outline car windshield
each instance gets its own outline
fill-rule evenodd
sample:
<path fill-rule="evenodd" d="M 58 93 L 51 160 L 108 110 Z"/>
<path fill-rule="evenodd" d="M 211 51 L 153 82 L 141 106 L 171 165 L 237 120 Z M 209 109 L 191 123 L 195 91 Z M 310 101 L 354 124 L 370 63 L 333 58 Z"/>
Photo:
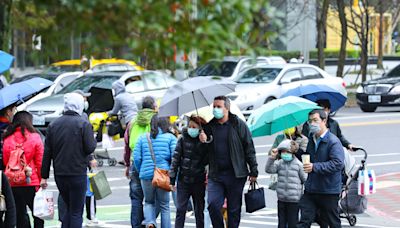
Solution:
<path fill-rule="evenodd" d="M 51 65 L 43 72 L 48 73 L 59 73 L 57 74 L 68 72 L 81 71 L 81 66 L 79 65 L 61 65 L 57 66 Z"/>
<path fill-rule="evenodd" d="M 237 81 L 239 83 L 267 83 L 271 82 L 275 79 L 282 69 L 280 68 L 254 68 L 248 70 L 243 73 Z"/>
<path fill-rule="evenodd" d="M 386 73 L 385 77 L 400 77 L 400 65 L 399 65 L 396 67 L 387 74 Z"/>
<path fill-rule="evenodd" d="M 22 77 L 16 78 L 10 83 L 12 84 L 22 82 L 30 79 L 38 77 L 39 78 L 43 78 L 54 82 L 55 80 L 58 76 L 58 74 L 31 74 Z"/>
<path fill-rule="evenodd" d="M 57 93 L 58 94 L 64 94 L 72 92 L 79 89 L 85 92 L 89 92 L 90 88 L 95 87 L 107 89 L 111 89 L 111 84 L 119 78 L 115 76 L 84 76 L 75 80 L 69 84 Z"/>
<path fill-rule="evenodd" d="M 237 65 L 237 62 L 231 61 L 211 61 L 202 66 L 199 67 L 196 71 L 196 76 L 215 76 L 230 77 L 233 73 L 234 70 Z"/>

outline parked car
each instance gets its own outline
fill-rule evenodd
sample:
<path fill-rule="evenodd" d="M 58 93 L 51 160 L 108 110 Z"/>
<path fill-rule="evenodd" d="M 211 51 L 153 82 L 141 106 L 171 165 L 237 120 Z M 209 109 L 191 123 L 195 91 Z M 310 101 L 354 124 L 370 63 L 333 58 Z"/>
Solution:
<path fill-rule="evenodd" d="M 112 83 L 117 80 L 123 80 L 126 84 L 126 91 L 135 95 L 134 96 L 139 108 L 141 107 L 141 101 L 143 97 L 150 95 L 156 98 L 161 98 L 169 87 L 175 84 L 177 81 L 170 76 L 160 72 L 159 71 L 144 71 L 112 72 L 106 72 L 87 74 L 78 78 L 55 94 L 46 98 L 36 101 L 27 107 L 27 111 L 33 114 L 33 123 L 35 127 L 44 132 L 49 123 L 62 115 L 63 109 L 63 97 L 65 93 L 69 93 L 79 89 L 85 92 L 89 92 L 98 91 L 95 98 L 93 92 L 91 96 L 97 100 L 89 99 L 89 106 L 88 115 L 92 112 L 99 112 L 111 110 L 113 103 L 111 88 Z"/>
<path fill-rule="evenodd" d="M 380 78 L 375 79 L 364 82 L 357 88 L 356 93 L 356 97 L 357 103 L 363 112 L 372 112 L 376 111 L 377 107 L 390 106 L 400 106 L 400 65 L 398 65 Z"/>
<path fill-rule="evenodd" d="M 256 58 L 258 59 L 256 60 L 265 60 L 266 63 L 270 65 L 283 65 L 287 63 L 285 59 L 283 57 L 279 56 L 260 56 Z"/>
<path fill-rule="evenodd" d="M 47 73 L 30 74 L 14 79 L 11 83 L 11 84 L 20 82 L 33 78 L 38 77 L 42 78 L 47 79 L 54 82 L 54 84 L 47 89 L 25 102 L 21 104 L 17 107 L 17 110 L 25 110 L 27 106 L 39 100 L 57 93 L 66 86 L 78 77 L 82 75 L 82 72 L 78 71 L 77 72 L 57 73 L 51 73 L 45 74 Z"/>
<path fill-rule="evenodd" d="M 244 70 L 236 81 L 238 85 L 235 92 L 227 96 L 237 104 L 245 116 L 248 117 L 253 111 L 269 101 L 279 98 L 287 91 L 300 85 L 313 84 L 324 84 L 335 88 L 342 93 L 346 95 L 345 84 L 342 78 L 334 77 L 321 69 L 315 66 L 307 64 L 296 64 L 274 65 L 260 64 L 254 67 L 250 67 Z"/>

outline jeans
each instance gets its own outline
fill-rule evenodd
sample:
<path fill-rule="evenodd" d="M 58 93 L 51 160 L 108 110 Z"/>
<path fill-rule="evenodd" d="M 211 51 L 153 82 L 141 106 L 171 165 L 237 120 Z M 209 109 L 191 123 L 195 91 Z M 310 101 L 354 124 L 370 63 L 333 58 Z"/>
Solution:
<path fill-rule="evenodd" d="M 134 228 L 138 228 L 142 227 L 142 223 L 144 218 L 143 213 L 143 201 L 144 197 L 142 188 L 141 183 L 138 172 L 134 171 L 132 171 L 130 176 L 130 189 L 131 209 L 131 227 Z"/>
<path fill-rule="evenodd" d="M 170 228 L 171 226 L 170 210 L 169 203 L 169 192 L 163 190 L 152 186 L 152 180 L 141 180 L 141 184 L 143 189 L 145 203 L 144 208 L 144 220 L 142 224 L 146 225 L 152 224 L 156 225 L 156 200 L 159 205 L 161 213 L 161 228 Z"/>
<path fill-rule="evenodd" d="M 331 228 L 341 228 L 341 221 L 339 215 L 339 210 L 338 206 L 339 194 L 317 194 L 305 192 L 300 201 L 300 205 L 301 217 L 300 221 L 297 225 L 298 228 L 309 228 L 314 220 L 316 215 L 317 210 L 319 210 L 321 216 L 321 220 Z"/>
<path fill-rule="evenodd" d="M 279 201 L 278 199 L 278 222 L 279 220 L 278 227 L 281 228 L 295 228 L 298 222 L 299 218 L 299 204 L 295 202 L 287 202 Z"/>
<path fill-rule="evenodd" d="M 55 175 L 55 179 L 57 186 L 64 201 L 66 206 L 66 212 L 62 219 L 62 228 L 78 228 L 82 227 L 83 220 L 82 215 L 83 217 L 83 210 L 85 202 L 87 186 L 87 178 L 86 174 L 81 176 L 65 176 Z"/>
<path fill-rule="evenodd" d="M 34 199 L 36 191 L 35 192 L 35 187 L 27 186 L 25 187 L 12 187 L 12 190 L 15 202 L 16 209 L 17 223 L 17 228 L 26 228 L 31 227 L 30 225 L 29 216 L 27 216 L 27 206 L 29 207 L 31 211 L 33 211 L 33 207 Z M 34 228 L 40 228 L 44 227 L 44 221 L 41 219 L 34 216 L 33 215 L 34 221 Z"/>
<path fill-rule="evenodd" d="M 208 208 L 213 226 L 214 227 L 224 227 L 224 222 L 222 214 L 221 209 L 224 203 L 224 199 L 227 198 L 228 212 L 228 228 L 235 228 L 239 227 L 240 221 L 241 207 L 242 203 L 243 189 L 247 178 L 237 178 L 231 174 L 226 175 L 222 175 L 216 180 L 209 178 L 208 181 Z"/>
<path fill-rule="evenodd" d="M 188 208 L 188 203 L 191 196 L 192 196 L 194 204 L 194 209 L 196 221 L 196 228 L 204 228 L 204 210 L 205 204 L 204 200 L 205 194 L 205 182 L 193 183 L 186 183 L 180 180 L 177 185 L 177 208 L 176 213 L 175 228 L 184 228 L 185 218 L 186 212 Z"/>

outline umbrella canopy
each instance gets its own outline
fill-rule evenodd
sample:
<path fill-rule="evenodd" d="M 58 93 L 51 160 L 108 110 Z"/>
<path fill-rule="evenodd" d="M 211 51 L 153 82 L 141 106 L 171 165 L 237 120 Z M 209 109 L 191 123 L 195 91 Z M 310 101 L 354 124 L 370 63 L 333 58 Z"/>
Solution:
<path fill-rule="evenodd" d="M 114 99 L 112 94 L 112 90 L 110 89 L 95 87 L 91 87 L 89 91 L 92 95 L 88 97 L 89 106 L 89 110 L 87 110 L 88 113 L 97 112 L 95 113 L 108 111 L 112 109 L 114 105 Z"/>
<path fill-rule="evenodd" d="M 258 109 L 254 111 L 247 121 L 249 128 L 252 133 L 253 137 L 257 137 L 262 136 L 271 135 L 275 133 L 286 129 L 292 127 L 302 124 L 308 119 L 308 114 L 311 110 L 315 109 L 319 109 L 322 107 L 317 106 L 316 103 L 310 101 L 302 98 L 291 96 L 271 101 L 265 104 Z"/>
<path fill-rule="evenodd" d="M 168 89 L 163 98 L 160 107 L 159 112 L 159 116 L 179 116 L 197 109 L 198 108 L 210 105 L 213 101 L 216 96 L 225 95 L 234 92 L 235 88 L 237 84 L 231 80 L 221 79 L 213 79 L 205 77 L 196 77 L 188 79 L 176 84 Z"/>
<path fill-rule="evenodd" d="M 347 97 L 345 89 L 344 88 L 342 92 L 335 89 L 329 86 L 325 85 L 310 84 L 308 85 L 301 85 L 293 89 L 289 90 L 284 94 L 283 93 L 282 97 L 293 96 L 303 97 L 304 98 L 315 102 L 319 100 L 325 99 L 330 101 L 331 105 L 331 111 L 336 111 L 345 105 L 345 103 L 347 99 Z"/>
<path fill-rule="evenodd" d="M 194 111 L 184 114 L 189 117 L 194 114 L 197 114 L 202 117 L 208 122 L 212 119 L 214 118 L 213 113 L 213 106 L 211 103 L 211 105 L 203 107 L 198 109 L 198 111 L 197 113 L 195 109 Z M 230 111 L 232 113 L 238 116 L 238 118 L 243 119 L 241 120 L 246 121 L 245 117 L 244 116 L 241 112 L 238 106 L 233 102 L 231 102 Z"/>
<path fill-rule="evenodd" d="M 51 86 L 53 82 L 49 80 L 41 78 L 34 78 L 21 82 L 12 84 L 0 90 L 0 110 L 10 105 L 15 103 L 17 104 L 21 102 L 25 101 L 29 99 L 38 93 Z"/>
<path fill-rule="evenodd" d="M 15 58 L 11 55 L 5 52 L 0 50 L 0 74 L 8 70 L 11 66 L 14 59 Z"/>

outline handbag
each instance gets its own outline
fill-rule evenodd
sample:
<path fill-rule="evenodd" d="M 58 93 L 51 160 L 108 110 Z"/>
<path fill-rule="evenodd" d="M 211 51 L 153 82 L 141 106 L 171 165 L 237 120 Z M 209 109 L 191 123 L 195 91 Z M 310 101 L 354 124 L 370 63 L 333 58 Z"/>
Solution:
<path fill-rule="evenodd" d="M 251 213 L 266 207 L 265 198 L 264 189 L 262 186 L 261 188 L 259 187 L 257 182 L 252 182 L 251 184 L 250 182 L 249 188 L 247 193 L 245 193 L 245 197 L 246 211 L 247 213 Z"/>
<path fill-rule="evenodd" d="M 93 175 L 94 176 L 89 177 L 90 183 L 91 186 L 96 200 L 99 200 L 104 198 L 111 194 L 112 192 L 106 176 L 104 171 L 100 171 Z"/>
<path fill-rule="evenodd" d="M 154 175 L 152 180 L 152 184 L 153 186 L 164 190 L 169 192 L 170 190 L 171 192 L 170 182 L 170 178 L 168 174 L 168 170 L 165 170 L 157 168 L 156 163 L 156 161 L 149 133 L 146 134 L 149 147 L 149 148 L 153 162 L 155 166 L 154 171 Z"/>
<path fill-rule="evenodd" d="M 111 121 L 109 125 L 107 125 L 108 129 L 108 132 L 107 132 L 109 136 L 114 136 L 118 134 L 121 134 L 123 131 L 122 125 L 120 121 L 120 120 L 116 119 L 118 120 L 115 120 Z"/>
<path fill-rule="evenodd" d="M 5 197 L 2 193 L 2 174 L 3 176 L 1 169 L 0 172 L 0 211 L 2 212 L 7 211 Z"/>

